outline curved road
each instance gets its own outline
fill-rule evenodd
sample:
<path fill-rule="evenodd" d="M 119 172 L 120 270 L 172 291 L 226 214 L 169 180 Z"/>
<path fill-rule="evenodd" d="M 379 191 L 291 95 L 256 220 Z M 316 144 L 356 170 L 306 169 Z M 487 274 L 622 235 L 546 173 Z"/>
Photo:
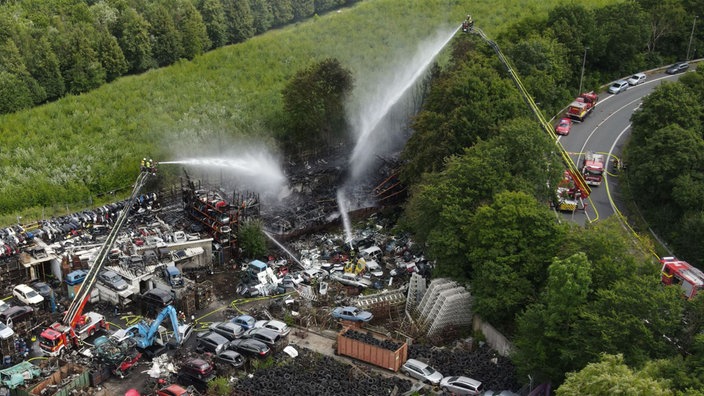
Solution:
<path fill-rule="evenodd" d="M 592 113 L 581 123 L 574 123 L 568 136 L 559 136 L 558 138 L 579 169 L 585 152 L 590 151 L 604 153 L 607 160 L 605 165 L 608 172 L 601 186 L 592 186 L 592 192 L 585 211 L 578 211 L 573 214 L 566 214 L 570 219 L 581 224 L 607 218 L 615 213 L 612 203 L 620 207 L 618 191 L 618 175 L 614 173 L 612 159 L 616 156 L 620 158 L 621 148 L 625 143 L 630 132 L 630 118 L 633 112 L 640 106 L 642 99 L 664 81 L 676 81 L 682 74 L 669 76 L 661 72 L 648 75 L 647 81 L 637 86 L 630 87 L 624 92 L 614 95 L 604 92 L 599 93 L 600 100 Z"/>

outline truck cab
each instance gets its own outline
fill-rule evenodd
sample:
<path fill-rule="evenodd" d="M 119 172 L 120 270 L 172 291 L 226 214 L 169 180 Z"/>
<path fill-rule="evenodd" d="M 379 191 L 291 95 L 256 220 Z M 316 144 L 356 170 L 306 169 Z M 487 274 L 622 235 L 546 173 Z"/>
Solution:
<path fill-rule="evenodd" d="M 184 285 L 184 281 L 182 275 L 180 271 L 176 266 L 171 265 L 164 267 L 163 272 L 164 277 L 171 287 L 181 287 Z"/>

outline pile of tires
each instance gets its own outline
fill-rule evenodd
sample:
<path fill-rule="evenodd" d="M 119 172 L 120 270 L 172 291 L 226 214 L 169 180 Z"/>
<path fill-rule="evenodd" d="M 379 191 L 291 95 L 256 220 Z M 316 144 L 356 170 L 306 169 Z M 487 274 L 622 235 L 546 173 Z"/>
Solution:
<path fill-rule="evenodd" d="M 343 334 L 343 336 L 351 339 L 359 341 L 385 349 L 392 351 L 396 351 L 401 348 L 402 344 L 386 339 L 379 339 L 375 337 L 370 334 L 350 329 Z"/>
<path fill-rule="evenodd" d="M 279 357 L 271 367 L 257 370 L 251 377 L 247 376 L 235 384 L 235 394 L 260 395 L 318 395 L 322 396 L 335 395 L 389 395 L 395 387 L 399 394 L 409 391 L 411 387 L 411 381 L 396 377 L 385 378 L 368 369 L 362 375 L 358 369 L 340 362 L 329 356 L 323 355 L 301 348 L 296 358 Z"/>
<path fill-rule="evenodd" d="M 447 348 L 440 348 L 419 344 L 409 345 L 409 357 L 426 362 L 445 376 L 466 376 L 481 381 L 485 389 L 511 390 L 516 391 L 521 387 L 517 380 L 517 374 L 515 368 L 508 358 L 501 356 L 486 345 L 480 347 L 473 351 L 461 350 L 454 350 Z"/>

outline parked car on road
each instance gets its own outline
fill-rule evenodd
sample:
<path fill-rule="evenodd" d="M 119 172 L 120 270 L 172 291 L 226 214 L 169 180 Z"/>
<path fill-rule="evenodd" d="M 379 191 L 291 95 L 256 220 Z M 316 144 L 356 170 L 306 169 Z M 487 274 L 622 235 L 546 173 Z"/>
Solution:
<path fill-rule="evenodd" d="M 434 385 L 438 385 L 442 379 L 443 375 L 427 364 L 421 361 L 414 359 L 408 359 L 402 366 L 400 371 L 409 376 L 417 379 L 425 383 L 428 383 Z"/>
<path fill-rule="evenodd" d="M 229 340 L 219 334 L 211 331 L 198 335 L 196 349 L 199 353 L 205 351 L 216 354 L 226 348 Z"/>
<path fill-rule="evenodd" d="M 227 348 L 238 352 L 246 356 L 259 358 L 262 359 L 266 357 L 270 354 L 271 350 L 266 344 L 260 341 L 254 339 L 248 338 L 243 338 L 234 340 L 229 343 Z"/>
<path fill-rule="evenodd" d="M 215 322 L 210 325 L 209 328 L 212 331 L 230 340 L 240 338 L 245 331 L 245 329 L 239 325 L 231 322 Z"/>
<path fill-rule="evenodd" d="M 109 287 L 115 290 L 120 291 L 127 289 L 129 286 L 127 283 L 120 275 L 113 271 L 103 271 L 98 275 L 98 279 L 104 284 Z"/>
<path fill-rule="evenodd" d="M 643 73 L 636 73 L 627 80 L 627 81 L 631 86 L 635 86 L 640 84 L 644 82 L 647 78 L 645 74 Z"/>
<path fill-rule="evenodd" d="M 612 94 L 617 94 L 623 92 L 627 90 L 629 86 L 629 82 L 622 80 L 614 82 L 608 89 L 608 92 Z"/>
<path fill-rule="evenodd" d="M 284 322 L 277 320 L 261 320 L 256 322 L 255 323 L 254 328 L 266 328 L 272 330 L 276 332 L 283 337 L 285 337 L 290 333 L 290 329 L 288 325 Z"/>
<path fill-rule="evenodd" d="M 666 69 L 666 74 L 670 74 L 671 75 L 679 73 L 684 72 L 689 68 L 689 63 L 687 62 L 677 62 L 670 67 Z"/>
<path fill-rule="evenodd" d="M 45 300 L 43 297 L 33 289 L 25 284 L 19 284 L 13 288 L 13 295 L 21 302 L 28 305 L 33 305 L 41 303 Z"/>
<path fill-rule="evenodd" d="M 238 352 L 229 349 L 225 349 L 213 357 L 213 358 L 216 363 L 220 363 L 236 368 L 242 367 L 245 362 L 245 358 Z"/>
<path fill-rule="evenodd" d="M 371 312 L 360 310 L 359 308 L 351 306 L 345 306 L 343 307 L 336 307 L 332 312 L 332 316 L 337 319 L 359 322 L 369 322 L 373 318 L 373 314 Z"/>
<path fill-rule="evenodd" d="M 572 124 L 572 120 L 569 118 L 561 118 L 555 128 L 555 133 L 559 135 L 563 135 L 564 136 L 569 135 L 571 128 Z"/>
<path fill-rule="evenodd" d="M 246 330 L 253 328 L 256 322 L 255 318 L 249 315 L 240 315 L 236 317 L 229 320 L 231 322 L 240 326 Z"/>
<path fill-rule="evenodd" d="M 470 395 L 474 396 L 482 394 L 484 390 L 481 382 L 465 376 L 451 376 L 445 377 L 440 381 L 440 386 L 443 391 L 456 395 Z"/>

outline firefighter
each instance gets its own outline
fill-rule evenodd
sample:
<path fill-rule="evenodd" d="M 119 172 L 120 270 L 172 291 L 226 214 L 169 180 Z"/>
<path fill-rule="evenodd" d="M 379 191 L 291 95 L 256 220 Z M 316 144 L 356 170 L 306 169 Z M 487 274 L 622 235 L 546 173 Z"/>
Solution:
<path fill-rule="evenodd" d="M 146 167 L 146 158 L 143 158 L 140 163 L 140 169 L 143 173 L 145 171 Z"/>

